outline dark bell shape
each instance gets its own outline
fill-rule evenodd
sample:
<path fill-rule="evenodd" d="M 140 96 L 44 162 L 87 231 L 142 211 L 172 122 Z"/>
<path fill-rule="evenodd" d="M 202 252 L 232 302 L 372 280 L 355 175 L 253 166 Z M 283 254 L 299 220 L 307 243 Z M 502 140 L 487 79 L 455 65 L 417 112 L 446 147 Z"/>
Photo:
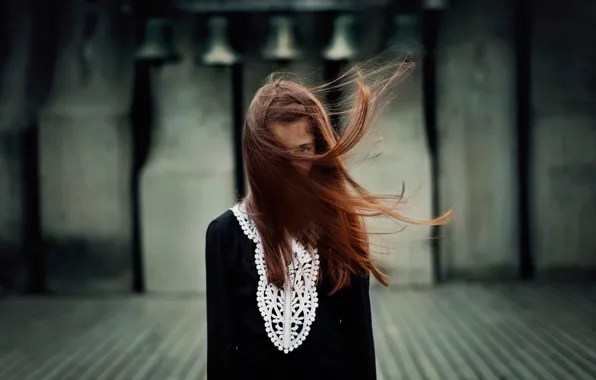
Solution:
<path fill-rule="evenodd" d="M 207 44 L 208 47 L 201 60 L 204 65 L 215 65 L 228 66 L 238 62 L 239 58 L 238 54 L 233 50 L 229 43 L 227 36 L 228 20 L 223 17 L 212 17 L 209 22 L 209 38 Z"/>
<path fill-rule="evenodd" d="M 355 20 L 354 15 L 344 14 L 335 18 L 332 39 L 330 44 L 323 53 L 324 58 L 328 60 L 335 61 L 349 60 L 354 58 L 358 54 L 352 37 L 352 30 Z"/>
<path fill-rule="evenodd" d="M 267 60 L 278 61 L 287 61 L 294 60 L 300 57 L 301 53 L 297 48 L 293 29 L 294 27 L 292 18 L 288 16 L 274 16 L 269 19 L 269 37 L 265 48 L 263 51 L 263 55 Z"/>
<path fill-rule="evenodd" d="M 179 55 L 173 43 L 173 29 L 171 20 L 163 18 L 151 18 L 146 21 L 145 26 L 145 35 L 142 44 L 137 51 L 136 58 L 138 61 L 142 61 L 154 63 L 163 63 L 179 60 Z"/>

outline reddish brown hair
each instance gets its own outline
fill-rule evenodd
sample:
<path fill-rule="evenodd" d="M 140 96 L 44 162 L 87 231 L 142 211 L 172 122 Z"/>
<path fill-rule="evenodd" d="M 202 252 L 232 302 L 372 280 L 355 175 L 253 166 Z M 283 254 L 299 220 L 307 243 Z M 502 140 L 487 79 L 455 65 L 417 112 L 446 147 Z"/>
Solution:
<path fill-rule="evenodd" d="M 345 156 L 363 139 L 382 107 L 381 100 L 392 82 L 408 67 L 401 65 L 387 78 L 368 84 L 357 68 L 338 79 L 344 85 L 357 84 L 357 90 L 349 108 L 341 135 L 336 132 L 330 121 L 330 112 L 316 94 L 339 82 L 310 89 L 295 80 L 279 75 L 272 75 L 256 94 L 249 107 L 243 133 L 243 154 L 250 192 L 244 203 L 247 211 L 256 224 L 263 245 L 269 281 L 280 287 L 285 284 L 287 263 L 291 262 L 293 255 L 290 236 L 297 238 L 309 248 L 317 247 L 321 262 L 322 272 L 334 285 L 334 292 L 348 285 L 353 274 L 364 276 L 370 273 L 382 284 L 388 285 L 388 277 L 373 263 L 364 217 L 386 216 L 407 223 L 434 225 L 445 223 L 450 212 L 436 219 L 419 221 L 408 218 L 395 211 L 402 199 L 403 189 L 401 195 L 385 196 L 373 195 L 356 182 L 344 165 Z M 300 154 L 289 150 L 278 142 L 271 129 L 271 124 L 296 121 L 301 119 L 309 119 L 315 140 L 315 155 Z M 302 173 L 291 163 L 296 160 L 312 160 L 312 170 L 308 176 Z M 349 80 L 349 75 L 354 75 L 355 80 Z"/>

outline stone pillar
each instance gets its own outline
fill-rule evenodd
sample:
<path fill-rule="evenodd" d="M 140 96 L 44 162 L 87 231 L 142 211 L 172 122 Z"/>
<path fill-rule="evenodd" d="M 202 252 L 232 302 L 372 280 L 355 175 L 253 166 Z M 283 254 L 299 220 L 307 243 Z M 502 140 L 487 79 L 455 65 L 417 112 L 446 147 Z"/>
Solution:
<path fill-rule="evenodd" d="M 229 68 L 198 66 L 195 60 L 196 46 L 193 42 L 191 22 L 177 22 L 176 40 L 183 57 L 179 63 L 154 68 L 152 74 L 155 103 L 155 128 L 148 161 L 142 173 L 141 186 L 141 227 L 144 274 L 146 289 L 150 292 L 179 293 L 201 293 L 205 291 L 204 253 L 206 229 L 210 221 L 218 216 L 234 204 L 234 169 L 231 90 L 231 73 Z"/>
<path fill-rule="evenodd" d="M 531 99 L 533 121 L 530 139 L 530 194 L 531 222 L 530 235 L 536 274 L 540 276 L 560 275 L 573 278 L 596 271 L 596 236 L 594 232 L 596 209 L 596 102 L 596 5 L 592 2 L 569 2 L 562 5 L 559 1 L 530 1 L 534 27 L 532 35 L 531 68 Z"/>
<path fill-rule="evenodd" d="M 62 293 L 128 292 L 132 290 L 131 193 L 131 136 L 128 117 L 131 98 L 134 48 L 131 19 L 121 13 L 120 0 L 101 0 L 92 8 L 93 3 L 73 0 L 62 4 L 59 15 L 60 35 L 51 92 L 40 113 L 39 126 L 41 213 L 42 232 L 47 263 L 47 281 L 50 292 Z"/>
<path fill-rule="evenodd" d="M 387 45 L 389 49 L 381 56 L 385 59 L 375 66 L 385 65 L 380 79 L 387 79 L 404 59 L 408 58 L 415 63 L 414 69 L 393 82 L 391 91 L 385 94 L 385 99 L 391 101 L 381 115 L 374 127 L 373 132 L 361 145 L 353 170 L 354 174 L 362 184 L 374 194 L 400 194 L 404 182 L 406 203 L 398 210 L 406 216 L 418 219 L 428 219 L 432 218 L 430 156 L 427 148 L 423 113 L 421 53 L 420 49 L 419 20 L 416 15 L 399 15 L 394 19 L 393 34 Z M 430 228 L 426 226 L 407 225 L 384 219 L 370 221 L 369 228 L 371 232 L 396 232 L 389 235 L 373 235 L 372 247 L 386 273 L 391 276 L 391 285 L 396 287 L 407 286 L 425 286 L 433 283 L 433 265 L 429 240 Z M 374 158 L 360 161 L 367 154 Z M 379 28 L 378 39 L 382 35 Z"/>
<path fill-rule="evenodd" d="M 439 37 L 437 56 L 437 123 L 439 144 L 440 210 L 454 208 L 455 214 L 450 225 L 445 227 L 441 243 L 441 264 L 443 275 L 488 276 L 518 276 L 518 240 L 517 188 L 516 169 L 516 97 L 513 11 L 511 2 L 493 1 L 454 0 L 449 2 Z"/>
<path fill-rule="evenodd" d="M 24 144 L 29 122 L 26 109 L 27 72 L 30 43 L 29 19 L 25 1 L 11 0 L 0 4 L 3 31 L 0 35 L 0 228 L 0 295 L 5 291 L 9 292 L 26 290 L 28 278 L 24 248 L 25 240 L 24 232 L 26 215 L 24 208 L 25 199 L 24 166 Z"/>

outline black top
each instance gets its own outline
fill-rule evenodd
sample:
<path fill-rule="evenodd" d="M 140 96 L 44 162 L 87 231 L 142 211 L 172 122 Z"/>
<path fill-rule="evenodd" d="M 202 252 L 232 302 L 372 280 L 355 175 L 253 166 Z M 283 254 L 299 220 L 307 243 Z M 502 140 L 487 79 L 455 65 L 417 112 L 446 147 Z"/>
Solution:
<path fill-rule="evenodd" d="M 376 380 L 375 359 L 369 293 L 369 278 L 354 277 L 351 286 L 330 296 L 331 285 L 324 280 L 317 287 L 319 302 L 315 320 L 305 341 L 295 350 L 286 354 L 276 348 L 267 335 L 263 319 L 259 311 L 256 298 L 258 278 L 255 262 L 255 244 L 245 235 L 232 211 L 228 210 L 209 224 L 206 237 L 207 317 L 208 329 L 207 380 L 257 379 L 261 380 L 324 379 L 347 379 Z"/>

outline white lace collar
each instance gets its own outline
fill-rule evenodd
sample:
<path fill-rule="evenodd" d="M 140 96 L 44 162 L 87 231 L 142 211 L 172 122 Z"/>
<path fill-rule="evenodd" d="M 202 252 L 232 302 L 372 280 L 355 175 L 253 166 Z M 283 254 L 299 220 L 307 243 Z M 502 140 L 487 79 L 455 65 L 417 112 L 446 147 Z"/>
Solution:
<path fill-rule="evenodd" d="M 281 351 L 288 353 L 299 347 L 305 340 L 315 319 L 316 311 L 318 304 L 318 297 L 316 286 L 319 268 L 319 257 L 316 249 L 311 253 L 300 243 L 293 239 L 292 246 L 295 255 L 292 264 L 288 266 L 289 283 L 293 284 L 293 290 L 286 285 L 286 289 L 281 289 L 268 282 L 263 250 L 259 233 L 253 221 L 240 209 L 239 205 L 235 205 L 232 210 L 246 236 L 256 244 L 255 261 L 259 277 L 257 292 L 257 303 L 265 325 L 265 329 L 272 343 Z"/>

